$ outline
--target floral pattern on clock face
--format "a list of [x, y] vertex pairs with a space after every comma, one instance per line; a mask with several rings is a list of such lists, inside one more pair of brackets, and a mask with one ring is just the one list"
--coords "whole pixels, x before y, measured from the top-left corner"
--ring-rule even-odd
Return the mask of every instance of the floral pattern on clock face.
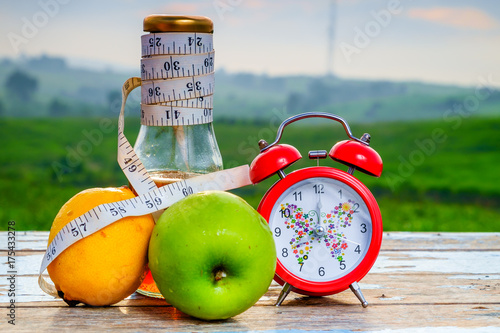
[[317, 243], [323, 243], [328, 249], [332, 258], [336, 259], [342, 263], [344, 252], [349, 246], [342, 229], [351, 226], [354, 212], [353, 208], [359, 207], [360, 205], [349, 199], [347, 202], [339, 202], [329, 213], [321, 212], [320, 221], [319, 222], [325, 224], [327, 227], [326, 233], [318, 235], [315, 231], [314, 227], [318, 222], [318, 213], [314, 210], [304, 213], [302, 208], [294, 204], [285, 203], [281, 204], [281, 208], [285, 213], [285, 219], [284, 223], [287, 229], [292, 229], [295, 234], [290, 242], [292, 252], [296, 259], [299, 265], [309, 258], [309, 253]]
[[278, 257], [280, 261], [289, 271], [298, 276], [313, 281], [328, 281], [342, 276], [352, 271], [365, 255], [371, 241], [371, 219], [366, 205], [357, 192], [338, 180], [327, 178], [311, 178], [299, 182], [293, 185], [284, 192], [277, 201], [271, 214], [269, 221], [274, 234]]

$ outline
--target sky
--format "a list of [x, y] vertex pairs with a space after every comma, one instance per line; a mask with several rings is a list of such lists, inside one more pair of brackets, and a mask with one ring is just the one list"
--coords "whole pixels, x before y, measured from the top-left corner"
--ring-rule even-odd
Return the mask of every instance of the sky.
[[[293, 0], [189, 0], [182, 1], [123, 0], [0, 0], [0, 57], [19, 59], [25, 56], [51, 55], [65, 57], [72, 66], [139, 72], [140, 54], [140, 40], [143, 17], [152, 14], [176, 14], [209, 16], [214, 22], [214, 36], [216, 72], [223, 69], [229, 72], [248, 72], [273, 76], [292, 75], [325, 75], [331, 69], [333, 74], [343, 78], [425, 82], [474, 86], [485, 80], [491, 85], [500, 87], [500, 2], [493, 0], [320, 0], [313, 1]], [[333, 52], [329, 52], [329, 25], [333, 21]]]

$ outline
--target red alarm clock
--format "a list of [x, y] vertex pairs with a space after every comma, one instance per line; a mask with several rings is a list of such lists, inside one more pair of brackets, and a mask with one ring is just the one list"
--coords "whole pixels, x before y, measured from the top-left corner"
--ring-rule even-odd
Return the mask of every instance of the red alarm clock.
[[[381, 245], [383, 230], [381, 214], [377, 202], [366, 186], [352, 175], [355, 170], [377, 177], [381, 176], [383, 165], [382, 160], [378, 153], [369, 146], [370, 136], [365, 134], [359, 139], [353, 136], [347, 122], [340, 117], [329, 113], [307, 112], [288, 118], [279, 126], [275, 142], [269, 144], [262, 139], [259, 143], [262, 152], [252, 161], [250, 168], [250, 179], [255, 184], [277, 173], [280, 179], [266, 192], [257, 209], [268, 222], [275, 240], [277, 256], [277, 265], [275, 279], [283, 288], [276, 304], [279, 307], [290, 291], [306, 295], [323, 296], [338, 293], [350, 287], [365, 308], [368, 304], [360, 291], [358, 283], [368, 272], [376, 261]], [[313, 117], [318, 117], [339, 121], [343, 126], [350, 140], [337, 142], [328, 153], [324, 150], [309, 151], [309, 159], [320, 159], [328, 157], [349, 167], [347, 172], [335, 168], [320, 166], [301, 169], [285, 174], [284, 169], [300, 159], [301, 155], [297, 149], [290, 145], [278, 143], [286, 126], [299, 120]]]

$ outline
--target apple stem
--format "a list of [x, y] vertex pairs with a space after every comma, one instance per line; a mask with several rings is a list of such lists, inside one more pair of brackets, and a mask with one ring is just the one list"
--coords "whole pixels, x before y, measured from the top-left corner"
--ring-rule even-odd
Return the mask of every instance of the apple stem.
[[215, 281], [219, 281], [225, 277], [227, 276], [225, 271], [220, 269], [218, 269], [215, 273]]

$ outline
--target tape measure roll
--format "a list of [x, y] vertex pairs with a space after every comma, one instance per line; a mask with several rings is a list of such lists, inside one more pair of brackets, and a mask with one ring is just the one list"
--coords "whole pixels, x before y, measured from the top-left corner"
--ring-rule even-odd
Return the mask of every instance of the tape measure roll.
[[167, 79], [183, 77], [188, 77], [198, 75], [205, 75], [214, 71], [214, 52], [192, 55], [172, 55], [141, 58], [141, 80], [150, 80]]
[[142, 57], [145, 57], [155, 55], [171, 55], [175, 54], [179, 55], [198, 54], [210, 52], [213, 50], [213, 34], [209, 33], [188, 33], [178, 32], [176, 33], [165, 32], [161, 33], [151, 33], [141, 36], [141, 41]]
[[206, 95], [208, 96], [204, 96], [190, 99], [182, 100], [175, 100], [170, 102], [160, 103], [157, 105], [170, 106], [178, 107], [193, 108], [213, 108], [213, 95]]
[[[211, 123], [213, 118], [214, 66], [213, 34], [206, 32], [152, 32], [141, 37], [142, 50], [141, 69], [141, 77], [144, 81], [141, 90], [141, 124], [148, 126], [172, 126]], [[203, 21], [198, 19], [191, 22], [197, 24]], [[190, 107], [194, 110], [185, 110]], [[181, 22], [176, 20], [175, 24]], [[171, 107], [169, 110], [164, 107]]]
[[209, 123], [213, 121], [213, 110], [210, 108], [193, 108], [177, 107], [157, 104], [155, 105], [143, 105], [141, 107], [141, 124], [148, 126], [185, 126]]
[[141, 92], [141, 102], [144, 104], [155, 104], [195, 98], [210, 95], [212, 95], [214, 91], [214, 74], [212, 73], [205, 75], [188, 77], [186, 78], [179, 78], [168, 80], [149, 80], [143, 82]]

